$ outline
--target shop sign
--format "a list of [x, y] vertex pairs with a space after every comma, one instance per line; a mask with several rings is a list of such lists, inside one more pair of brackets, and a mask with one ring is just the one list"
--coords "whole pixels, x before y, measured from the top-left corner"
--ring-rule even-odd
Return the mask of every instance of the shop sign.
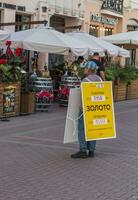
[[118, 19], [111, 18], [98, 15], [92, 15], [91, 18], [91, 20], [97, 22], [110, 25], [114, 26], [118, 23]]
[[4, 114], [9, 113], [14, 113], [15, 111], [15, 87], [10, 86], [5, 88], [4, 87], [3, 98], [3, 112]]
[[116, 138], [116, 133], [114, 115], [114, 110], [112, 92], [112, 83], [110, 82], [97, 82], [87, 83], [85, 82], [81, 84], [82, 95], [83, 111], [84, 116], [85, 134], [86, 141], [99, 140], [103, 139]]

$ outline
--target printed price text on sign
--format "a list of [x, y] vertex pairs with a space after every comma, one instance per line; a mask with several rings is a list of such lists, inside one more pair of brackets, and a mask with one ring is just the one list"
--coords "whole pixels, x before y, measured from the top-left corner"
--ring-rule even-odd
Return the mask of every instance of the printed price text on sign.
[[83, 108], [84, 116], [85, 132], [85, 136], [87, 141], [103, 139], [115, 138], [116, 136], [115, 124], [114, 119], [114, 111], [112, 93], [112, 86], [111, 82], [105, 82], [99, 83], [101, 82], [94, 83], [96, 82], [90, 83], [91, 82], [85, 83], [83, 82], [81, 86], [82, 92], [82, 96]]

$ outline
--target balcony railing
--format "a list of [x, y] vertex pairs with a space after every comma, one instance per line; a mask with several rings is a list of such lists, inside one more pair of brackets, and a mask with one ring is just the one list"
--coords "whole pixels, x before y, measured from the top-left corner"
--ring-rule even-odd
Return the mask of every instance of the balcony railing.
[[114, 12], [115, 12], [122, 15], [123, 13], [123, 0], [103, 0], [102, 9], [107, 10]]
[[[55, 4], [48, 4], [48, 9], [52, 10], [53, 14], [54, 12], [58, 14], [60, 14], [58, 13], [69, 16], [76, 17], [84, 18], [84, 11], [79, 9], [73, 9], [71, 4], [70, 7], [66, 7], [66, 5], [63, 5], [63, 7], [61, 6], [59, 6]], [[68, 4], [67, 6], [69, 6]]]

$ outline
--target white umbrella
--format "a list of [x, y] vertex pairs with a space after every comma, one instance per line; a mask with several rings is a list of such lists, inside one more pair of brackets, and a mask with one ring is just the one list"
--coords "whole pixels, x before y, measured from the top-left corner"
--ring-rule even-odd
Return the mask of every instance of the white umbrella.
[[35, 51], [51, 53], [64, 54], [68, 54], [68, 51], [71, 50], [72, 52], [73, 53], [78, 56], [80, 55], [84, 55], [88, 54], [88, 48], [86, 44], [85, 46], [85, 43], [66, 35], [51, 28], [45, 27], [40, 27], [36, 29], [32, 29], [16, 32], [12, 34], [10, 39], [13, 43], [15, 45], [24, 49]]
[[111, 44], [93, 36], [88, 34], [89, 33], [83, 32], [77, 32], [79, 31], [75, 32], [67, 33], [69, 35], [74, 37], [75, 38], [81, 40], [79, 41], [84, 41], [87, 46], [88, 46], [91, 51], [91, 52], [95, 52], [95, 51], [99, 52], [103, 52], [107, 51], [108, 53], [109, 54], [113, 56], [117, 56], [130, 57], [130, 55], [129, 51], [126, 50], [117, 46]]
[[102, 37], [102, 39], [108, 42], [116, 44], [131, 44], [138, 45], [138, 31], [130, 31], [132, 32], [128, 32], [116, 34], [108, 36]]
[[7, 31], [1, 30], [0, 31], [0, 41], [3, 41], [7, 39], [10, 35]]

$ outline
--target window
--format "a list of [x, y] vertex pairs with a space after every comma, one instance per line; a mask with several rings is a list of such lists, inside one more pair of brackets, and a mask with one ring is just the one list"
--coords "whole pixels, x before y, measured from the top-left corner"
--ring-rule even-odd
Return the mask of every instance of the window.
[[[31, 20], [31, 15], [28, 15], [16, 14], [16, 20], [17, 24], [19, 22], [30, 22]], [[30, 28], [30, 24], [22, 24], [20, 25], [16, 25], [15, 27], [15, 31], [19, 31], [29, 29]]]
[[89, 34], [94, 36], [97, 37], [98, 37], [99, 30], [99, 26], [94, 25], [90, 25]]
[[128, 51], [130, 51], [130, 58], [126, 58], [126, 65], [135, 65], [136, 63], [136, 49], [132, 49]]
[[136, 26], [129, 26], [131, 25], [127, 26], [127, 30], [128, 32], [131, 31], [137, 31], [138, 29], [138, 25]]
[[47, 7], [45, 6], [42, 7], [42, 12], [45, 13], [47, 12]]
[[111, 28], [105, 28], [105, 36], [112, 35], [113, 31], [113, 29]]

